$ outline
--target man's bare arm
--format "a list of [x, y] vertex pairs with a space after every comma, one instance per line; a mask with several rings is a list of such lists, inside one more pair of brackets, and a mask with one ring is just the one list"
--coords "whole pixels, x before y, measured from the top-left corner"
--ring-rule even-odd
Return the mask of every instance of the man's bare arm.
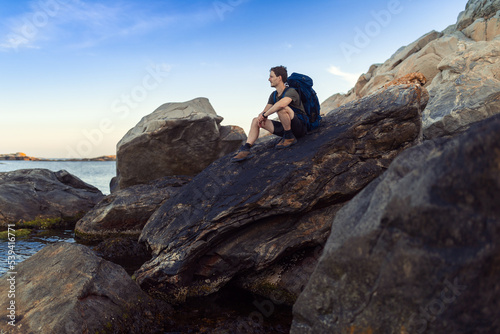
[[272, 106], [271, 108], [266, 111], [266, 116], [268, 116], [276, 112], [277, 112], [283, 108], [287, 107], [292, 101], [293, 100], [289, 97], [283, 97], [283, 98], [273, 105]]
[[260, 128], [261, 127], [263, 127], [263, 122], [267, 119], [263, 115], [274, 105], [270, 104], [267, 104], [263, 111], [259, 114], [258, 119]]
[[268, 111], [273, 105], [271, 104], [267, 104], [263, 111], [260, 113], [262, 114]]

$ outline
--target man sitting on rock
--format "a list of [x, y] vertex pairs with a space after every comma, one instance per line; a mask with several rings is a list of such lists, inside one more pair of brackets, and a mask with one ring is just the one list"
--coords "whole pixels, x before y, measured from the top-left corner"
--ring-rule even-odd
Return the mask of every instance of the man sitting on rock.
[[[267, 104], [263, 111], [257, 117], [252, 120], [250, 131], [246, 142], [232, 159], [235, 162], [246, 160], [252, 157], [251, 148], [259, 136], [260, 128], [263, 128], [273, 134], [282, 137], [275, 148], [281, 149], [289, 147], [297, 142], [296, 138], [300, 138], [306, 134], [307, 130], [306, 124], [298, 117], [296, 117], [296, 113], [300, 113], [305, 114], [304, 108], [297, 91], [285, 85], [287, 81], [288, 76], [286, 67], [283, 66], [271, 67], [269, 80], [272, 87], [276, 89], [270, 96]], [[274, 113], [278, 114], [279, 121], [269, 120], [268, 117]]]

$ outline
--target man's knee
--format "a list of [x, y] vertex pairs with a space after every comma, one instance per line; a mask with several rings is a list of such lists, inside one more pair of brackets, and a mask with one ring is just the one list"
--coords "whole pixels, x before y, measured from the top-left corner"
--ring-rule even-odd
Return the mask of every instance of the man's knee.
[[277, 112], [280, 119], [281, 119], [284, 117], [285, 117], [291, 120], [292, 119], [293, 119], [294, 114], [292, 109], [288, 107], [284, 107], [286, 108], [282, 108]]
[[252, 119], [252, 125], [255, 126], [257, 125], [258, 126], [259, 121], [257, 117], [256, 117]]
[[282, 115], [287, 114], [287, 112], [286, 108], [280, 108], [277, 112], [278, 115]]

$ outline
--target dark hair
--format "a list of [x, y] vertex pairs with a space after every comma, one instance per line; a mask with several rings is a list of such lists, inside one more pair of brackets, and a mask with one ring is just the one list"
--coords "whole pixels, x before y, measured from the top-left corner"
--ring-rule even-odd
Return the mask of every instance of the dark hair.
[[283, 83], [286, 83], [288, 78], [287, 70], [286, 67], [282, 66], [277, 66], [270, 69], [277, 77], [280, 76], [281, 76]]

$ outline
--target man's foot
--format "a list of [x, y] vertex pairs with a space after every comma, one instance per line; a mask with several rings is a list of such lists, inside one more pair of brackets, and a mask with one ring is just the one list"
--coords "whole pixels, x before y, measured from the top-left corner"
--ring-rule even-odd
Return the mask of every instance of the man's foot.
[[297, 143], [297, 139], [294, 137], [287, 139], [286, 138], [282, 138], [276, 146], [277, 149], [282, 149], [287, 148]]
[[251, 149], [244, 147], [246, 146], [242, 146], [235, 156], [230, 160], [233, 162], [238, 162], [243, 161], [249, 159], [253, 157], [253, 155], [250, 150]]

